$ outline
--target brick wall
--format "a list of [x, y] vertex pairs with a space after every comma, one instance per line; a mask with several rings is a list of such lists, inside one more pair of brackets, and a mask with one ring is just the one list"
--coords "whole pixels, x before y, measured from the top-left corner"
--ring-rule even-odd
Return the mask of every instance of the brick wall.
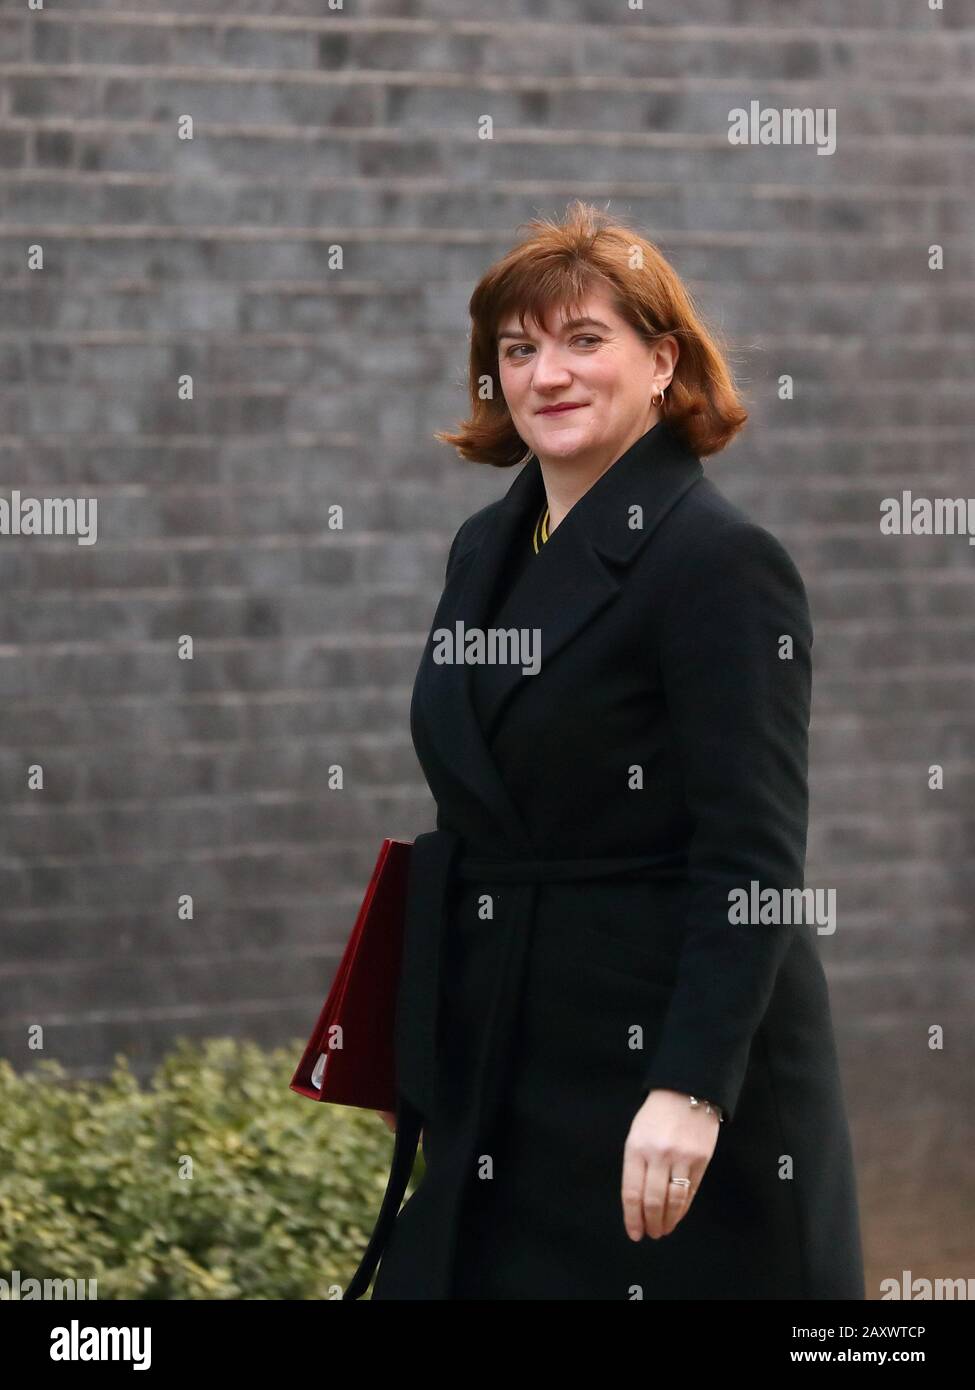
[[[0, 536], [0, 987], [0, 1054], [28, 1067], [27, 1027], [43, 1024], [46, 1050], [83, 1075], [99, 1075], [121, 1051], [143, 1075], [176, 1034], [240, 1033], [270, 1043], [308, 1034], [380, 839], [432, 827], [434, 810], [408, 740], [410, 687], [456, 525], [507, 486], [511, 476], [462, 463], [431, 438], [462, 413], [468, 293], [523, 219], [583, 195], [633, 220], [664, 248], [731, 343], [752, 424], [709, 468], [722, 488], [785, 541], [807, 580], [817, 634], [809, 883], [837, 888], [840, 929], [822, 938], [861, 1179], [870, 1274], [972, 1275], [972, 1240], [957, 1216], [971, 1191], [972, 897], [975, 884], [973, 549], [962, 536], [880, 536], [879, 501], [888, 495], [968, 496], [971, 486], [975, 5], [951, 0], [939, 14], [920, 0], [687, 0], [664, 18], [617, 3], [369, 4], [97, 4], [0, 6], [1, 492], [97, 498], [99, 540]], [[728, 111], [750, 104], [836, 108], [838, 147], [828, 158], [808, 147], [728, 146]], [[332, 763], [344, 765], [345, 790], [327, 789]], [[944, 790], [928, 790], [932, 763], [944, 765]], [[194, 921], [177, 916], [182, 893], [193, 894]], [[928, 269], [931, 244], [944, 247], [944, 270]], [[944, 1051], [928, 1049], [933, 1024], [945, 1027]], [[180, 635], [193, 635], [194, 660], [179, 660]], [[482, 115], [494, 118], [494, 140], [477, 139]], [[28, 788], [28, 767], [40, 764], [44, 788]], [[28, 269], [29, 247], [41, 246], [44, 269]]]

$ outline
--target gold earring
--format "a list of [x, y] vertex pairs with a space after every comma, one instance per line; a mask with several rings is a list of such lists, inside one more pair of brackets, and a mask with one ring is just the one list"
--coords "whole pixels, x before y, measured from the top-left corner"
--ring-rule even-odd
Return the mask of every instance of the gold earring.
[[659, 401], [653, 399], [653, 392], [651, 395], [651, 406], [658, 406], [663, 404], [665, 388], [661, 388]]

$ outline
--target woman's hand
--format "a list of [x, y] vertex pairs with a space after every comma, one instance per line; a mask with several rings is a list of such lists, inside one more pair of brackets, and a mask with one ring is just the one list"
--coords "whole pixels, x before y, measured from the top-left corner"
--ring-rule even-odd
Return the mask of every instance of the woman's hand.
[[[689, 1106], [689, 1095], [669, 1090], [652, 1090], [632, 1121], [624, 1148], [622, 1198], [625, 1228], [631, 1239], [638, 1241], [646, 1234], [654, 1238], [670, 1234], [689, 1209], [716, 1146], [720, 1123], [716, 1113]], [[670, 1178], [690, 1177], [690, 1186], [672, 1185]]]

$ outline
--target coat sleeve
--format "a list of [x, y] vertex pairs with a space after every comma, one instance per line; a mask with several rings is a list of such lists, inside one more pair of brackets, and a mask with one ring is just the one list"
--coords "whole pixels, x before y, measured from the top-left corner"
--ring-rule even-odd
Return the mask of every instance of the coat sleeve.
[[759, 890], [803, 888], [808, 811], [807, 752], [810, 710], [812, 629], [804, 583], [786, 550], [771, 533], [748, 521], [728, 525], [683, 559], [674, 575], [659, 633], [659, 658], [664, 691], [683, 776], [686, 803], [693, 822], [688, 852], [688, 914], [675, 988], [645, 1076], [646, 1090], [664, 1087], [719, 1103], [730, 1121], [743, 1083], [751, 1042], [769, 1003], [778, 970], [801, 925], [742, 924], [730, 921], [729, 893], [758, 881]]

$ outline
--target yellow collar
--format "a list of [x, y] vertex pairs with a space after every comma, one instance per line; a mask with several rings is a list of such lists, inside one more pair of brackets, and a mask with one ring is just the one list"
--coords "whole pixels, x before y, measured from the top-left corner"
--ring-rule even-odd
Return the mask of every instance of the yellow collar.
[[548, 524], [549, 520], [549, 509], [547, 504], [542, 514], [536, 522], [532, 539], [534, 551], [537, 554], [540, 548], [539, 543], [539, 538], [543, 544], [548, 540], [549, 536]]

